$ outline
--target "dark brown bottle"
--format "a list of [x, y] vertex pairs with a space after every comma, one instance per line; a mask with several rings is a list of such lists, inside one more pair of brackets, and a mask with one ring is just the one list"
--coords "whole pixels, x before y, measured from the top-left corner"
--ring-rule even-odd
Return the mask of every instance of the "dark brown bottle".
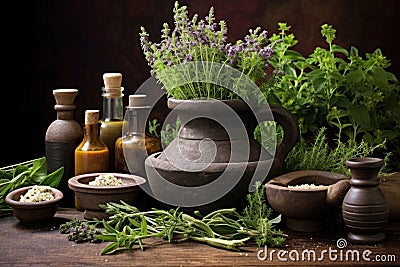
[[58, 187], [62, 191], [64, 195], [63, 201], [60, 204], [60, 206], [67, 207], [74, 207], [74, 192], [68, 188], [68, 179], [74, 176], [74, 172], [75, 168], [74, 163], [74, 152], [77, 145], [79, 144], [83, 137], [83, 132], [81, 127], [78, 122], [74, 120], [73, 115], [75, 108], [74, 101], [78, 93], [78, 89], [56, 89], [52, 91], [56, 101], [55, 109], [57, 113], [57, 119], [50, 124], [46, 132], [45, 141], [45, 148], [47, 172], [50, 173], [63, 166], [64, 168], [64, 173]]

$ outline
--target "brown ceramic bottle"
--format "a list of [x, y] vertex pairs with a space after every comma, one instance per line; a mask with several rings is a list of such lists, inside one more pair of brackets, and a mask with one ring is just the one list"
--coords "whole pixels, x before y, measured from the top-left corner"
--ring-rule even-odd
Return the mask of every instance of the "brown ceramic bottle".
[[55, 109], [57, 113], [57, 119], [51, 123], [47, 129], [45, 139], [45, 147], [47, 172], [50, 173], [63, 166], [64, 168], [64, 173], [62, 179], [59, 184], [58, 188], [63, 192], [64, 196], [63, 200], [60, 204], [60, 206], [67, 207], [74, 207], [74, 196], [73, 191], [68, 188], [68, 179], [74, 176], [75, 167], [74, 164], [74, 150], [81, 141], [83, 137], [83, 132], [79, 123], [73, 119], [73, 113], [75, 109], [74, 101], [78, 93], [78, 89], [56, 89], [52, 91], [56, 101]]
[[388, 208], [385, 196], [378, 187], [380, 183], [378, 176], [380, 170], [384, 163], [383, 159], [378, 158], [366, 157], [347, 160], [346, 165], [350, 170], [352, 177], [350, 181], [351, 187], [345, 197], [342, 205], [342, 209], [344, 222], [349, 230], [347, 238], [350, 242], [361, 244], [369, 244], [382, 242], [385, 238], [384, 232], [389, 216]]

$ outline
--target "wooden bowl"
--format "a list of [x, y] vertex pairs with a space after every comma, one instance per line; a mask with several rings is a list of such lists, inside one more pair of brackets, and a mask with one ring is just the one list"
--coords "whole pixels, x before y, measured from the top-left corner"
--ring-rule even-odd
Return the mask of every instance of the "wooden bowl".
[[6, 196], [5, 201], [8, 205], [12, 208], [14, 216], [19, 220], [21, 224], [30, 225], [38, 224], [50, 219], [55, 215], [58, 206], [60, 202], [63, 198], [63, 193], [59, 190], [55, 188], [50, 188], [55, 198], [51, 200], [46, 201], [34, 202], [20, 202], [20, 196], [25, 194], [25, 193], [34, 186], [27, 186], [15, 190], [11, 192]]
[[[90, 173], [88, 174], [84, 174], [73, 177], [68, 180], [68, 187], [73, 190], [81, 206], [85, 210], [84, 215], [84, 219], [91, 220], [95, 218], [100, 219], [107, 219], [108, 217], [104, 209], [100, 208], [98, 204], [105, 204], [109, 202], [119, 203], [121, 200], [129, 204], [134, 204], [135, 201], [142, 192], [140, 185], [145, 183], [147, 181], [142, 177], [128, 174], [118, 173]], [[121, 179], [124, 185], [110, 186], [101, 186], [89, 185], [89, 182], [95, 180], [95, 178], [102, 174], [111, 174], [116, 177]]]

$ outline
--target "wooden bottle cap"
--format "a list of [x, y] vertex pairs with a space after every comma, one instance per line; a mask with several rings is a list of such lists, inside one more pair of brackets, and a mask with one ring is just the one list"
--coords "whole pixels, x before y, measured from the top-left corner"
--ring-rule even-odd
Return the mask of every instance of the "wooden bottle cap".
[[54, 89], [53, 92], [57, 105], [72, 105], [74, 102], [76, 95], [77, 97], [78, 91], [77, 89]]
[[85, 125], [94, 124], [98, 124], [99, 120], [99, 110], [86, 110], [85, 113]]
[[74, 104], [75, 97], [76, 97], [78, 93], [78, 89], [54, 89], [53, 92], [56, 102], [56, 106], [55, 104], [54, 109], [57, 111], [72, 111], [76, 109], [76, 107]]
[[129, 107], [143, 107], [148, 105], [147, 102], [147, 95], [143, 94], [136, 94], [132, 95], [129, 95]]

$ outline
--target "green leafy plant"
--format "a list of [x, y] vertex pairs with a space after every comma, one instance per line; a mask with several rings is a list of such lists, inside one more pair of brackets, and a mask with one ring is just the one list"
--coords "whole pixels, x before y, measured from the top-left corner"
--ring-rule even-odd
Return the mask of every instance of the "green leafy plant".
[[[203, 62], [199, 65], [205, 68], [206, 76], [213, 75], [213, 72], [206, 63], [221, 63], [221, 69], [217, 70], [218, 74], [223, 73], [222, 68], [229, 66], [238, 70], [244, 75], [246, 75], [255, 83], [265, 83], [268, 76], [266, 71], [268, 60], [273, 53], [273, 43], [269, 43], [267, 32], [259, 27], [249, 30], [249, 34], [234, 43], [227, 43], [227, 23], [223, 20], [215, 22], [214, 8], [210, 7], [208, 15], [203, 19], [199, 19], [197, 14], [189, 19], [187, 6], [180, 6], [176, 0], [173, 10], [174, 26], [173, 30], [166, 22], [163, 26], [160, 42], [156, 43], [149, 41], [149, 35], [145, 28], [141, 26], [140, 39], [143, 53], [151, 69], [151, 74], [155, 74], [158, 80], [164, 84], [170, 84], [174, 85], [176, 80], [180, 81], [183, 77], [172, 72], [163, 75], [164, 71], [170, 67], [195, 62]], [[202, 98], [227, 99], [238, 98], [238, 96], [228, 89], [212, 83], [197, 81], [190, 82], [172, 88], [164, 86], [168, 95], [178, 99], [191, 99]], [[231, 77], [217, 76], [221, 79], [231, 79]]]
[[63, 175], [64, 171], [64, 167], [60, 167], [60, 168], [51, 173], [47, 174], [46, 163], [46, 157], [40, 157], [42, 158], [35, 159], [20, 163], [11, 165], [4, 167], [0, 168], [0, 212], [11, 212], [12, 210], [5, 202], [5, 198], [7, 194], [14, 190], [25, 186], [34, 185], [47, 185], [53, 187], [57, 187]]
[[161, 137], [162, 145], [165, 147], [171, 143], [177, 136], [182, 125], [181, 126], [181, 122], [179, 118], [177, 118], [175, 124], [176, 125], [166, 124], [164, 127], [161, 131]]
[[[348, 139], [357, 144], [362, 140], [372, 146], [380, 145], [387, 140], [387, 147], [393, 154], [394, 158], [400, 156], [400, 119], [400, 85], [395, 75], [386, 70], [390, 65], [390, 61], [384, 56], [379, 48], [372, 53], [366, 53], [364, 57], [360, 55], [358, 49], [353, 46], [348, 50], [334, 43], [336, 30], [330, 25], [326, 24], [321, 26], [321, 33], [327, 44], [327, 48], [317, 47], [307, 58], [292, 48], [298, 43], [293, 34], [288, 34], [290, 27], [285, 23], [279, 23], [279, 33], [275, 34], [270, 38], [271, 43], [279, 41], [274, 47], [275, 53], [269, 61], [278, 74], [271, 90], [267, 88], [264, 92], [270, 102], [278, 102], [296, 116], [301, 126], [303, 137], [312, 134], [324, 126], [329, 139], [336, 139], [344, 144]], [[387, 151], [380, 147], [381, 154], [385, 155]]]
[[132, 249], [136, 246], [143, 250], [146, 238], [156, 237], [164, 239], [171, 243], [190, 241], [198, 242], [223, 249], [236, 251], [253, 240], [258, 246], [267, 245], [275, 247], [283, 245], [286, 235], [280, 230], [275, 228], [280, 221], [280, 215], [271, 219], [272, 211], [266, 204], [264, 188], [258, 181], [254, 192], [247, 195], [248, 206], [240, 213], [234, 208], [220, 209], [203, 216], [197, 212], [193, 215], [182, 212], [179, 208], [167, 210], [154, 209], [147, 211], [141, 211], [125, 202], [101, 204], [110, 218], [102, 221], [103, 229], [99, 232], [94, 232], [95, 226], [99, 225], [99, 220], [83, 222], [78, 220], [60, 226], [60, 232], [69, 234], [69, 240], [89, 241], [95, 239], [109, 243], [102, 251], [100, 255], [111, 254], [118, 250]]
[[[297, 145], [296, 145], [288, 155], [286, 159], [286, 171], [288, 172], [302, 170], [315, 170], [335, 172], [350, 176], [349, 170], [344, 163], [346, 159], [362, 157], [372, 156], [374, 150], [379, 148], [385, 144], [381, 144], [373, 147], [363, 141], [357, 144], [353, 140], [349, 140], [345, 143], [343, 143], [339, 140], [336, 146], [332, 148], [327, 139], [325, 132], [326, 128], [320, 128], [314, 140], [311, 144], [306, 142], [306, 141], [303, 137]], [[386, 165], [387, 164], [390, 153], [385, 158]], [[386, 172], [385, 168], [381, 168], [381, 173]]]
[[160, 135], [157, 129], [158, 129], [158, 128], [161, 124], [159, 123], [157, 119], [154, 119], [148, 122], [148, 130], [150, 134], [155, 136], [156, 137], [160, 137]]

